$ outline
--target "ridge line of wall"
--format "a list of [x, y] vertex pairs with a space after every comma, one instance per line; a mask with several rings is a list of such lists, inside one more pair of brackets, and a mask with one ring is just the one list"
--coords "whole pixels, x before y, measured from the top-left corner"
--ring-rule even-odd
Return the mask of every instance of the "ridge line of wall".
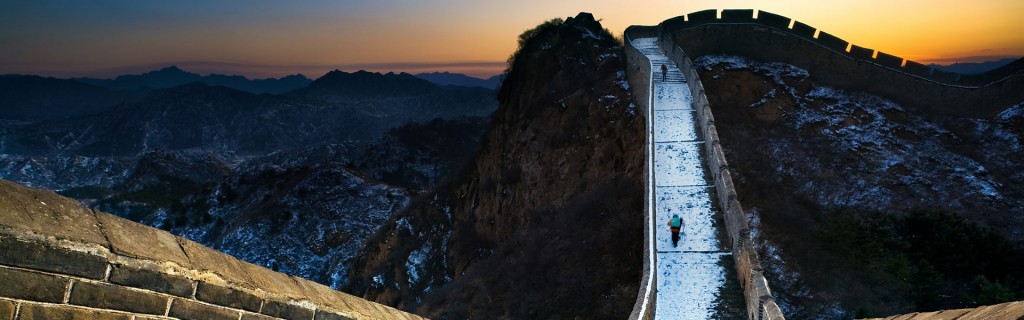
[[661, 37], [671, 38], [694, 58], [710, 54], [727, 54], [743, 56], [766, 62], [783, 62], [807, 70], [817, 83], [834, 87], [871, 93], [891, 100], [899, 104], [935, 114], [959, 117], [990, 118], [1024, 101], [1024, 58], [992, 71], [978, 75], [962, 75], [934, 69], [916, 62], [852, 44], [838, 37], [795, 20], [765, 11], [759, 11], [754, 19], [754, 10], [723, 10], [719, 18], [717, 10], [704, 10], [669, 19], [653, 27]]
[[[641, 284], [634, 307], [628, 319], [633, 320], [654, 319], [657, 274], [655, 270], [657, 258], [654, 241], [653, 219], [651, 201], [654, 195], [654, 183], [653, 170], [649, 161], [644, 167], [645, 191], [644, 214], [644, 223], [643, 238], [644, 246]], [[650, 107], [651, 95], [651, 61], [630, 43], [633, 37], [644, 32], [631, 32], [629, 27], [623, 35], [625, 56], [627, 60], [626, 75], [635, 103], [639, 104], [638, 109], [647, 111], [644, 114], [646, 126], [645, 138], [647, 142], [653, 141], [652, 116], [653, 111]], [[651, 159], [653, 152], [649, 143], [645, 143], [645, 153], [646, 159]], [[652, 36], [656, 35], [656, 31], [652, 29], [647, 32]]]
[[915, 61], [857, 45], [822, 30], [793, 19], [766, 11], [757, 10], [757, 18], [754, 17], [755, 9], [729, 9], [721, 10], [721, 17], [718, 9], [708, 9], [669, 19], [657, 25], [662, 33], [672, 33], [709, 24], [748, 24], [766, 27], [795, 36], [852, 59], [873, 63], [890, 70], [903, 73], [940, 84], [969, 88], [991, 86], [1024, 71], [1024, 57], [1011, 63], [981, 74], [963, 74], [945, 71]]

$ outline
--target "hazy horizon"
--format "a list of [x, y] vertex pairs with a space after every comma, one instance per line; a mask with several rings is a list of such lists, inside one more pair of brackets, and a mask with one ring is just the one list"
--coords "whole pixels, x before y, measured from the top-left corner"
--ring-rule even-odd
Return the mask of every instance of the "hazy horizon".
[[427, 3], [399, 1], [283, 3], [271, 1], [217, 1], [144, 2], [121, 0], [86, 2], [61, 0], [9, 4], [0, 17], [0, 74], [30, 74], [60, 77], [105, 77], [149, 71], [172, 65], [200, 74], [235, 74], [253, 78], [268, 78], [300, 73], [314, 78], [331, 70], [419, 73], [423, 72], [448, 71], [482, 78], [498, 74], [505, 68], [505, 59], [515, 50], [517, 34], [545, 20], [589, 11], [616, 35], [630, 25], [653, 25], [670, 18], [705, 9], [755, 8], [793, 18], [862, 46], [868, 47], [927, 64], [936, 63], [977, 62], [1024, 55], [1024, 24], [1018, 13], [1024, 11], [1024, 1], [994, 0], [969, 2], [909, 0], [895, 3], [879, 0], [824, 4], [808, 0], [762, 2], [754, 0], [649, 1], [641, 5], [609, 1], [568, 1], [553, 3], [536, 0], [483, 2], [444, 0]]

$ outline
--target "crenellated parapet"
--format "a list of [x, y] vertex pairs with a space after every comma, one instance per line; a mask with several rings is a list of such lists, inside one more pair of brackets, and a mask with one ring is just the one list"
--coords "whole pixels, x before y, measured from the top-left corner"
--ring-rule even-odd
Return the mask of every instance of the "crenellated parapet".
[[[881, 51], [851, 43], [839, 37], [796, 20], [769, 12], [749, 10], [705, 10], [672, 18], [652, 27], [660, 37], [672, 40], [693, 58], [710, 54], [722, 54], [739, 55], [766, 62], [782, 62], [808, 70], [812, 78], [821, 84], [871, 93], [890, 99], [903, 105], [938, 114], [964, 117], [987, 118], [1024, 101], [1024, 58], [997, 69], [981, 74], [971, 75], [948, 72]], [[653, 30], [631, 27], [627, 31], [640, 32]]]
[[26, 187], [0, 179], [0, 320], [31, 319], [301, 319], [423, 319], [418, 316], [356, 297], [313, 282], [260, 267], [163, 231], [83, 207], [74, 200], [60, 196], [50, 191]]

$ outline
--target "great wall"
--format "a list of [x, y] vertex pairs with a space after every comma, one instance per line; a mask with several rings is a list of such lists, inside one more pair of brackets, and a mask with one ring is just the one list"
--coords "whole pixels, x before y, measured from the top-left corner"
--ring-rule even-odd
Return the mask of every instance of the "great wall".
[[[705, 10], [669, 19], [656, 26], [634, 26], [626, 31], [631, 34], [658, 37], [663, 41], [671, 41], [693, 58], [709, 54], [724, 54], [744, 56], [761, 61], [783, 62], [807, 70], [816, 81], [826, 85], [872, 93], [927, 112], [953, 116], [987, 118], [1024, 100], [1024, 58], [1002, 67], [979, 75], [962, 75], [943, 71], [879, 51], [859, 46], [795, 20], [765, 11], [745, 10]], [[662, 48], [672, 50], [671, 45]]]
[[[627, 77], [633, 94], [648, 119], [645, 197], [644, 263], [640, 290], [629, 319], [657, 319], [659, 249], [656, 244], [656, 228], [661, 225], [655, 212], [658, 185], [652, 172], [656, 168], [655, 133], [653, 96], [656, 82], [654, 57], [664, 55], [683, 75], [683, 84], [692, 95], [692, 108], [704, 148], [702, 158], [709, 173], [717, 204], [716, 212], [724, 222], [735, 270], [745, 297], [747, 320], [785, 319], [773, 298], [751, 238], [746, 215], [739, 203], [706, 95], [691, 58], [712, 54], [739, 55], [762, 61], [782, 62], [806, 69], [814, 79], [822, 84], [872, 93], [927, 112], [946, 116], [987, 118], [1024, 101], [1024, 58], [1002, 67], [979, 75], [963, 75], [941, 71], [919, 63], [855, 45], [798, 21], [768, 12], [751, 10], [705, 10], [669, 19], [656, 26], [630, 26], [623, 34], [627, 65]], [[950, 313], [973, 319], [1024, 319], [1024, 303], [1017, 302], [962, 310], [906, 315], [915, 319], [949, 319]], [[661, 52], [646, 52], [636, 44], [643, 39], [654, 39]]]
[[[50, 191], [31, 188], [0, 180], [0, 320], [38, 319], [424, 319], [418, 316], [352, 296], [313, 282], [253, 265], [171, 234], [90, 209]], [[785, 62], [808, 70], [818, 82], [874, 93], [903, 104], [939, 114], [968, 117], [987, 117], [1024, 100], [1024, 59], [982, 75], [966, 76], [939, 71], [915, 62], [851, 44], [825, 32], [772, 13], [749, 10], [705, 10], [667, 20], [657, 26], [632, 26], [624, 34], [628, 65], [627, 76], [635, 98], [648, 119], [644, 244], [642, 284], [629, 319], [654, 319], [658, 307], [656, 229], [662, 226], [656, 217], [655, 150], [652, 59], [633, 44], [636, 39], [653, 39], [664, 56], [677, 67], [692, 98], [693, 119], [703, 146], [702, 159], [726, 236], [732, 262], [742, 293], [747, 319], [784, 319], [763, 276], [746, 217], [737, 197], [708, 102], [691, 58], [707, 54], [737, 54], [760, 60]], [[917, 313], [885, 319], [1024, 319], [1024, 301], [969, 309]]]

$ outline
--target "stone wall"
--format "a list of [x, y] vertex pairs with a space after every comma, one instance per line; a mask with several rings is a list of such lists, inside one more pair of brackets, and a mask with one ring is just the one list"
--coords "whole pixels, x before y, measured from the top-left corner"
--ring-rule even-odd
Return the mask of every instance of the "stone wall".
[[938, 320], [961, 319], [1014, 319], [1019, 320], [1024, 319], [1024, 301], [1017, 301], [987, 306], [983, 306], [971, 309], [963, 309], [947, 310], [927, 312], [919, 312], [902, 315], [896, 315], [883, 318], [869, 319], [867, 320]]
[[[714, 120], [702, 85], [690, 59], [669, 37], [660, 37], [657, 28], [632, 26], [624, 32], [625, 51], [627, 60], [627, 75], [634, 97], [647, 118], [651, 120], [650, 95], [650, 83], [651, 65], [649, 60], [632, 45], [632, 39], [646, 37], [659, 37], [659, 45], [662, 49], [682, 70], [693, 95], [700, 129], [706, 140], [705, 151], [716, 189], [719, 205], [722, 209], [740, 283], [743, 288], [748, 312], [748, 319], [785, 319], [776, 304], [761, 270], [759, 259], [753, 245], [746, 216], [738, 200], [714, 124]], [[653, 200], [650, 194], [655, 184], [654, 177], [645, 173], [646, 181], [645, 188], [647, 199], [645, 203], [645, 246], [644, 275], [637, 301], [630, 319], [653, 319], [653, 310], [648, 305], [656, 301], [656, 291], [653, 287], [656, 276], [647, 274], [653, 273], [653, 268], [648, 259], [656, 260], [653, 239], [652, 221], [649, 210]], [[652, 123], [648, 121], [648, 141], [652, 141]], [[648, 144], [648, 160], [653, 152]], [[647, 168], [648, 172], [652, 172], [653, 168]]]
[[739, 281], [744, 291], [748, 313], [748, 319], [784, 319], [780, 309], [775, 302], [763, 273], [760, 261], [752, 241], [747, 216], [739, 202], [725, 155], [720, 143], [712, 112], [699, 76], [691, 60], [685, 51], [677, 45], [671, 37], [661, 36], [658, 44], [666, 54], [682, 71], [693, 96], [693, 107], [696, 111], [699, 129], [705, 138], [705, 153], [709, 170], [715, 187], [718, 204], [722, 211]]
[[[767, 319], [785, 319], [775, 302], [762, 271], [759, 259], [751, 239], [747, 218], [738, 200], [725, 157], [714, 124], [714, 120], [702, 85], [690, 59], [682, 49], [676, 45], [671, 37], [666, 37], [653, 27], [643, 27], [631, 26], [624, 33], [627, 61], [627, 76], [634, 94], [643, 109], [650, 111], [649, 95], [650, 63], [631, 43], [632, 39], [644, 37], [658, 37], [660, 47], [677, 65], [683, 72], [693, 96], [700, 129], [706, 141], [705, 150], [716, 191], [716, 197], [722, 210], [739, 280], [744, 292], [748, 313], [748, 319], [754, 320]], [[639, 316], [643, 299], [656, 299], [656, 294], [652, 293], [645, 297], [644, 284], [641, 289], [633, 316]], [[654, 182], [653, 177], [647, 176], [648, 194]], [[650, 121], [648, 123], [648, 135], [652, 132]], [[649, 214], [645, 210], [645, 218], [650, 223]], [[649, 196], [648, 205], [653, 201]], [[652, 152], [648, 149], [648, 158]], [[653, 255], [657, 253], [644, 253]]]
[[693, 58], [708, 54], [727, 54], [743, 56], [766, 62], [782, 62], [806, 69], [817, 82], [845, 89], [864, 91], [885, 97], [903, 105], [938, 114], [966, 117], [987, 118], [1024, 101], [1024, 58], [1000, 68], [980, 75], [962, 75], [943, 71], [882, 52], [852, 44], [840, 38], [797, 21], [765, 11], [758, 12], [755, 18], [753, 10], [722, 10], [720, 17], [718, 10], [705, 10], [670, 19], [658, 25], [660, 34], [671, 38]]
[[417, 316], [337, 291], [316, 283], [254, 265], [163, 231], [80, 206], [77, 202], [48, 191], [26, 187], [0, 179], [0, 320], [27, 319], [233, 319], [423, 319]]
[[[656, 253], [654, 239], [655, 234], [652, 202], [655, 183], [653, 172], [652, 163], [648, 161], [643, 173], [645, 178], [645, 193], [644, 214], [644, 242], [643, 265], [640, 290], [629, 320], [654, 319], [656, 291]], [[640, 110], [644, 110], [644, 117], [646, 121], [646, 136], [645, 151], [646, 159], [652, 159], [653, 146], [649, 141], [653, 141], [652, 118], [653, 111], [650, 107], [651, 84], [651, 63], [647, 57], [638, 50], [632, 46], [631, 39], [636, 36], [651, 37], [656, 35], [657, 30], [649, 27], [630, 27], [624, 34], [624, 48], [627, 61], [626, 74], [635, 102]]]

